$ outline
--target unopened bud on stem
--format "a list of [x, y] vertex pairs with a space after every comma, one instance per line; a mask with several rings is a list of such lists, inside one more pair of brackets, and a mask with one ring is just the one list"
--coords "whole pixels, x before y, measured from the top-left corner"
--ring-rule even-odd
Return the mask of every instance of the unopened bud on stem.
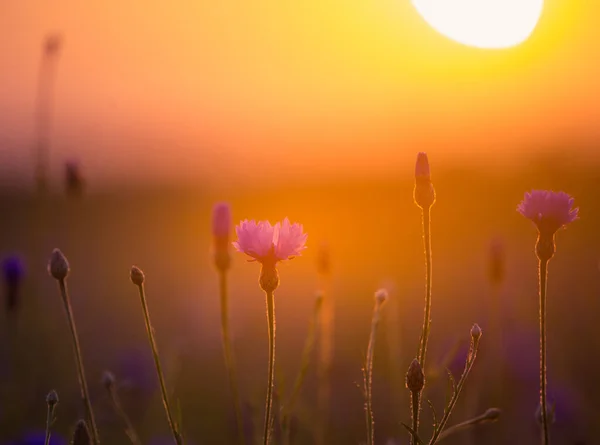
[[380, 289], [375, 292], [375, 299], [377, 303], [377, 304], [381, 305], [386, 302], [389, 296], [388, 291], [385, 289]]
[[471, 329], [471, 336], [473, 340], [473, 341], [478, 342], [481, 337], [482, 333], [482, 331], [480, 327], [476, 322]]
[[76, 425], [75, 429], [71, 443], [73, 445], [91, 445], [91, 438], [86, 424], [84, 420], [79, 420]]
[[51, 276], [57, 280], [64, 280], [67, 276], [70, 270], [69, 264], [65, 256], [60, 250], [56, 248], [53, 251], [50, 258], [48, 266], [48, 270]]
[[113, 373], [109, 371], [105, 371], [103, 374], [102, 379], [102, 383], [105, 388], [109, 390], [114, 387], [114, 385], [116, 381], [116, 379]]
[[417, 359], [413, 359], [410, 365], [406, 375], [406, 387], [413, 393], [419, 393], [423, 389], [425, 382], [425, 377], [421, 365]]
[[426, 153], [421, 152], [418, 153], [415, 170], [415, 180], [414, 199], [416, 204], [423, 209], [428, 209], [435, 203], [435, 191], [431, 180], [429, 163], [428, 158]]
[[51, 390], [48, 394], [46, 398], [47, 405], [50, 407], [54, 407], [58, 402], [59, 400], [57, 392], [55, 390]]
[[132, 266], [130, 273], [130, 278], [131, 280], [135, 285], [140, 286], [144, 283], [145, 278], [144, 274], [142, 270], [136, 266]]

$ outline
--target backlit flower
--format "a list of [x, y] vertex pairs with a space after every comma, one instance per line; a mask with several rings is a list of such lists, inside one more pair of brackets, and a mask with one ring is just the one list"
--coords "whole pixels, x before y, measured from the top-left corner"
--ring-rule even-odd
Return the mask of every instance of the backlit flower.
[[285, 218], [283, 222], [277, 223], [273, 226], [267, 221], [253, 221], [243, 220], [236, 228], [236, 232], [238, 240], [232, 244], [238, 251], [246, 254], [258, 261], [262, 263], [266, 262], [273, 263], [299, 256], [306, 247], [307, 234], [303, 233], [303, 226], [298, 223], [291, 224], [288, 218]]
[[571, 196], [563, 192], [557, 192], [542, 190], [533, 190], [525, 194], [524, 199], [517, 207], [517, 211], [530, 220], [537, 226], [538, 230], [541, 234], [550, 235], [554, 234], [557, 230], [578, 219], [578, 208], [572, 208], [574, 200]]

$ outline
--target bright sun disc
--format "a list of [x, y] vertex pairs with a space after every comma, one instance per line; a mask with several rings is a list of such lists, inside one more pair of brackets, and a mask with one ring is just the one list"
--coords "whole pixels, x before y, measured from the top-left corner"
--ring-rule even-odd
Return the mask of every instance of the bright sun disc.
[[543, 8], [543, 0], [412, 0], [413, 4], [422, 17], [435, 29], [442, 34], [462, 44], [482, 48], [505, 48], [520, 44], [530, 36], [538, 22]]

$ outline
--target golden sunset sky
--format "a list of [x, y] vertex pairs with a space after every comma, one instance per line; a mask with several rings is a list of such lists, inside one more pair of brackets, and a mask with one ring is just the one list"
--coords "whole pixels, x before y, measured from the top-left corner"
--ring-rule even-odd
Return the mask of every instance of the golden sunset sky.
[[598, 122], [600, 115], [600, 2], [589, 0], [547, 0], [541, 21], [529, 40], [520, 46], [502, 50], [481, 50], [460, 45], [437, 33], [424, 22], [408, 0], [223, 0], [219, 1], [191, 0], [157, 1], [145, 0], [4, 0], [0, 7], [0, 163], [4, 177], [30, 176], [34, 102], [43, 37], [56, 30], [65, 37], [57, 71], [52, 165], [56, 175], [66, 158], [80, 159], [91, 182], [133, 180], [170, 181], [227, 180], [256, 181], [266, 177], [279, 178], [392, 175], [414, 159], [415, 151], [427, 151], [437, 159], [456, 159], [511, 161], [530, 151], [575, 138], [576, 151], [600, 138]]

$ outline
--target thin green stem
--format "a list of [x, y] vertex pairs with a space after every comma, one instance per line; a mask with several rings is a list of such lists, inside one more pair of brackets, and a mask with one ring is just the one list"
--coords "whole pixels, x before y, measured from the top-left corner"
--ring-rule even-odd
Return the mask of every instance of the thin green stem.
[[243, 426], [243, 421], [240, 394], [237, 382], [237, 376], [234, 357], [232, 349], [231, 340], [229, 319], [228, 298], [227, 274], [225, 270], [219, 270], [219, 280], [221, 311], [221, 322], [224, 357], [229, 379], [230, 388], [233, 401], [239, 442], [241, 445], [245, 445], [245, 438]]
[[123, 408], [116, 388], [115, 388], [113, 384], [109, 390], [109, 395], [114, 409], [117, 415], [121, 418], [125, 425], [126, 429], [126, 434], [132, 443], [132, 445], [143, 445], [129, 417]]
[[542, 434], [542, 445], [549, 445], [549, 433], [547, 407], [547, 368], [546, 337], [546, 301], [547, 279], [547, 270], [548, 260], [540, 260], [539, 265], [539, 280], [540, 314], [539, 312], [540, 320], [540, 394], [541, 412]]
[[269, 445], [271, 437], [272, 411], [273, 388], [274, 384], [275, 358], [275, 331], [276, 327], [275, 316], [275, 311], [274, 292], [268, 290], [266, 293], [267, 315], [269, 343], [269, 354], [267, 392], [265, 411], [265, 417], [263, 437], [263, 441], [264, 445]]
[[[431, 313], [432, 260], [431, 245], [430, 214], [431, 207], [422, 208], [423, 232], [424, 245], [426, 264], [426, 296], [422, 332], [419, 351], [417, 358], [425, 373], [426, 368], [425, 361], [426, 357], [429, 333], [430, 333]], [[416, 415], [413, 416], [413, 429], [415, 433], [412, 438], [413, 445], [417, 444], [417, 437], [418, 433], [421, 399], [422, 392], [418, 395]]]
[[160, 385], [163, 402], [169, 426], [171, 430], [174, 439], [177, 445], [183, 445], [182, 435], [177, 431], [177, 426], [174, 421], [170, 405], [163, 372], [155, 339], [149, 313], [143, 284], [138, 285], [139, 294], [143, 311], [146, 328], [154, 359], [156, 369]]
[[67, 317], [73, 343], [81, 395], [91, 431], [92, 441], [94, 444], [99, 445], [99, 436], [91, 403], [87, 384], [78, 336], [67, 286], [66, 281], [63, 279], [59, 281], [59, 287]]
[[48, 404], [47, 413], [46, 427], [45, 436], [45, 445], [49, 445], [50, 441], [51, 433], [51, 427], [53, 420], [54, 414], [55, 404]]

